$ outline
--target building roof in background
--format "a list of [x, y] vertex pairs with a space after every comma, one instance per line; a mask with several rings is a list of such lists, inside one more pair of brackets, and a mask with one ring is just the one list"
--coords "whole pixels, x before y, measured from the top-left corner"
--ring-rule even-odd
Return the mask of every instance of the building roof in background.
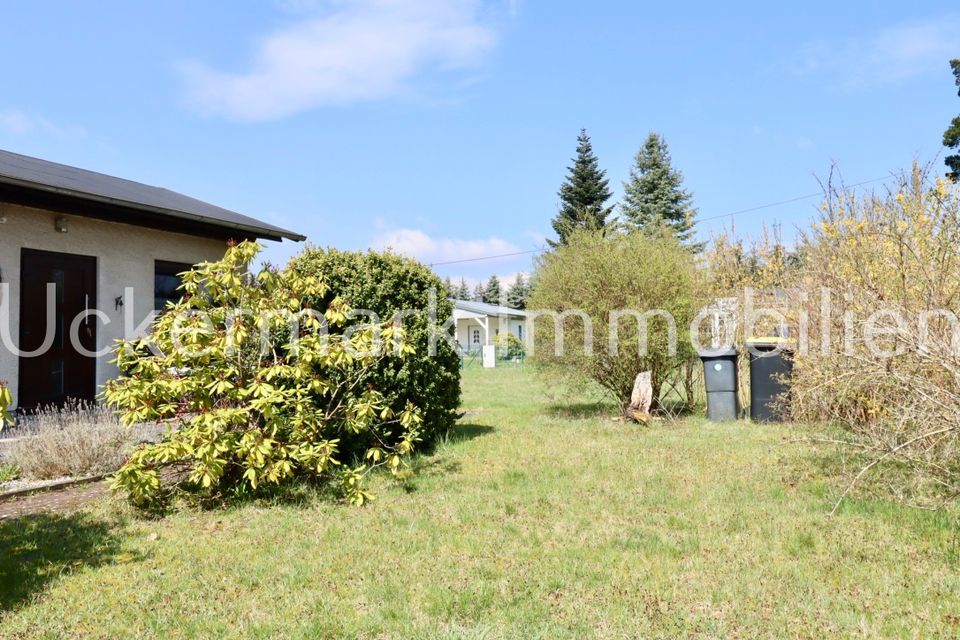
[[504, 306], [490, 304], [479, 302], [450, 299], [456, 309], [472, 313], [489, 316], [498, 316], [505, 315], [509, 316], [526, 317], [527, 313], [525, 311]]
[[296, 241], [305, 241], [305, 236], [170, 190], [61, 164], [0, 150], [0, 185], [4, 184], [94, 202], [104, 203], [141, 211], [168, 218], [194, 222], [230, 230], [235, 230], [251, 236], [279, 241], [285, 238]]

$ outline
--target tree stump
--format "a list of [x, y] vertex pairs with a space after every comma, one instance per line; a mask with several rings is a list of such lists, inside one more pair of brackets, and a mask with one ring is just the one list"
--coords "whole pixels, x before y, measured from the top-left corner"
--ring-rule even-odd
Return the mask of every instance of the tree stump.
[[650, 409], [653, 397], [652, 379], [652, 375], [651, 371], [645, 371], [638, 374], [635, 380], [631, 396], [630, 404], [627, 410], [627, 417], [642, 424], [647, 424], [650, 420]]

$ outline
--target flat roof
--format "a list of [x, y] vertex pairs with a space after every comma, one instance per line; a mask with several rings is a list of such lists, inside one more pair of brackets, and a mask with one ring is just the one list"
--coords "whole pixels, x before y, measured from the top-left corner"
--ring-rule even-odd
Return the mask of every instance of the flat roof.
[[[88, 201], [108, 204], [145, 212], [174, 220], [188, 221], [241, 232], [255, 237], [280, 241], [284, 238], [299, 242], [305, 240], [305, 236], [170, 190], [87, 170], [0, 150], [0, 184], [4, 184]], [[129, 224], [139, 224], [135, 220]]]

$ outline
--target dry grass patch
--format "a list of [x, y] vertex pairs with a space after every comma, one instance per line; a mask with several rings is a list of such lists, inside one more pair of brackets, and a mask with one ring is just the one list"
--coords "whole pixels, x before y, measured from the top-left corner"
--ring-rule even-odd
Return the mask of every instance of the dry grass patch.
[[109, 409], [93, 404], [73, 403], [61, 408], [45, 408], [26, 418], [18, 428], [19, 438], [9, 446], [7, 461], [19, 469], [22, 478], [32, 480], [45, 480], [63, 477], [77, 477], [111, 472], [119, 468], [136, 442], [136, 433], [121, 426], [117, 418]]

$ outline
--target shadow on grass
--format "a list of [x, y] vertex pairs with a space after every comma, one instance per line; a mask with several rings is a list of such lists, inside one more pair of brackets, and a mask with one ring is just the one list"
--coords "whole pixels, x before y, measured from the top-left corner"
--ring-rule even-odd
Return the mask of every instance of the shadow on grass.
[[599, 402], [569, 403], [557, 403], [546, 406], [546, 413], [552, 417], [570, 419], [610, 418], [619, 415], [619, 411], [607, 402]]
[[[171, 475], [165, 497], [149, 508], [137, 510], [137, 516], [146, 519], [161, 519], [184, 508], [198, 509], [202, 511], [213, 512], [226, 509], [238, 509], [252, 504], [267, 507], [308, 507], [319, 502], [334, 504], [343, 503], [343, 495], [338, 485], [329, 478], [315, 479], [300, 477], [279, 484], [261, 483], [255, 490], [236, 479], [228, 484], [237, 488], [207, 495], [197, 485], [184, 481], [187, 474], [180, 474], [179, 479]], [[493, 432], [493, 427], [471, 423], [455, 425], [436, 441], [422, 448], [416, 449], [413, 457], [409, 461], [409, 474], [401, 470], [394, 480], [409, 490], [410, 478], [427, 477], [459, 473], [461, 466], [459, 462], [445, 460], [443, 456], [434, 457], [448, 447], [463, 443]], [[368, 462], [355, 452], [340, 459], [351, 468]], [[390, 477], [389, 472], [384, 467], [373, 471], [374, 477]]]
[[86, 513], [79, 512], [71, 514], [42, 514], [28, 515], [0, 521], [0, 614], [10, 611], [23, 604], [53, 581], [74, 570], [100, 566], [111, 561], [118, 551], [119, 541], [113, 524]]
[[410, 468], [414, 472], [413, 478], [424, 478], [454, 474], [459, 473], [462, 467], [461, 463], [457, 461], [451, 461], [440, 458], [417, 458], [411, 462]]
[[424, 456], [430, 456], [449, 446], [454, 446], [492, 433], [496, 430], [491, 426], [472, 423], [458, 423], [452, 427], [444, 434], [437, 438], [435, 441], [424, 446], [417, 452]]
[[454, 426], [447, 433], [447, 441], [451, 443], [456, 443], [468, 441], [492, 433], [495, 429], [489, 425], [469, 424], [465, 424], [461, 423]]
[[703, 416], [706, 412], [706, 407], [700, 404], [688, 405], [685, 401], [677, 400], [662, 400], [658, 415], [669, 419], [678, 420], [696, 416]]
[[[616, 418], [621, 414], [618, 407], [608, 401], [598, 401], [600, 402], [562, 403], [554, 403], [546, 407], [547, 414], [553, 417], [576, 420], [593, 419], [605, 419]], [[685, 403], [663, 402], [659, 410], [655, 413], [655, 417], [678, 420], [703, 414], [699, 407], [688, 407]]]
[[458, 460], [450, 460], [446, 454], [451, 448], [494, 432], [494, 427], [470, 423], [466, 424], [461, 423], [456, 425], [430, 446], [421, 450], [410, 462], [409, 473], [402, 472], [398, 475], [397, 482], [408, 494], [418, 490], [418, 482], [421, 480], [460, 473], [462, 466]]

